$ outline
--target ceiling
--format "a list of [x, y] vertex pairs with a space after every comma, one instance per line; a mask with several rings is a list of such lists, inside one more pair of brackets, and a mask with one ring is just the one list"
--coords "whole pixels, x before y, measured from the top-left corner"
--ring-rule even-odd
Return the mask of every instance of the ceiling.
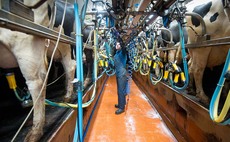
[[[155, 21], [159, 14], [161, 14], [164, 10], [169, 8], [176, 0], [88, 0], [87, 13], [85, 19], [86, 23], [91, 23], [92, 25], [92, 20], [94, 19], [98, 19], [99, 17], [104, 15], [107, 16], [113, 17], [116, 29], [120, 32], [121, 35], [123, 40], [129, 42], [129, 40], [140, 32], [144, 30]], [[79, 7], [84, 5], [85, 1], [78, 1]], [[101, 27], [105, 26], [102, 21]]]

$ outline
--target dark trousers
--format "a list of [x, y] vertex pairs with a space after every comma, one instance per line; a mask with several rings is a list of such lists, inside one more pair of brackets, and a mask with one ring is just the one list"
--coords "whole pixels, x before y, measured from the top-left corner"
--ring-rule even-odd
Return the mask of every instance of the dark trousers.
[[124, 109], [126, 104], [127, 87], [128, 82], [126, 74], [123, 75], [118, 77], [116, 77], [117, 81], [117, 85], [118, 97], [118, 106], [120, 109]]
[[119, 59], [120, 58], [115, 58], [115, 62], [116, 76], [117, 85], [118, 97], [118, 106], [120, 109], [124, 109], [126, 104], [126, 95], [128, 94], [127, 90], [128, 92], [128, 86], [129, 88], [128, 82], [128, 78], [126, 74], [127, 74], [126, 68], [124, 67]]
[[129, 87], [128, 82], [128, 78], [126, 74], [127, 74], [126, 67], [126, 61], [127, 59], [126, 54], [122, 53], [124, 52], [124, 50], [121, 50], [117, 51], [114, 57], [114, 63], [116, 71], [117, 86], [118, 102], [118, 106], [120, 109], [124, 109], [125, 107], [126, 101], [125, 97], [128, 93]]

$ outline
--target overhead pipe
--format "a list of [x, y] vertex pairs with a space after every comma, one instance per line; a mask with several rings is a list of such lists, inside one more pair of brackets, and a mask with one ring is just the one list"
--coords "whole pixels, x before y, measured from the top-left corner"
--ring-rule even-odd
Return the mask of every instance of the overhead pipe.
[[166, 9], [168, 9], [171, 5], [175, 3], [176, 0], [168, 0], [164, 5], [163, 7]]
[[[155, 3], [154, 8], [154, 9], [158, 9], [158, 8], [161, 4], [162, 6], [163, 0], [159, 0]], [[152, 1], [151, 0], [151, 2], [152, 2]]]
[[[152, 13], [154, 14], [152, 18], [150, 18], [148, 22], [147, 21], [146, 25], [150, 25], [152, 23], [157, 19], [158, 15], [157, 16], [156, 12]], [[149, 17], [148, 16], [148, 18], [149, 18]]]
[[[168, 0], [166, 3], [165, 0], [159, 0], [155, 3], [154, 8], [155, 9], [157, 10], [160, 6], [161, 7], [165, 8], [163, 9], [168, 9], [171, 5], [175, 3], [176, 0]], [[162, 5], [163, 5], [164, 6], [162, 6]]]
[[[127, 15], [134, 15], [132, 16], [139, 15], [147, 15], [155, 13], [156, 12], [150, 11], [151, 12], [139, 11], [131, 11], [127, 12]], [[86, 15], [95, 15], [99, 14], [107, 16], [109, 16], [109, 13], [107, 11], [101, 10], [103, 11], [88, 11], [87, 10]]]

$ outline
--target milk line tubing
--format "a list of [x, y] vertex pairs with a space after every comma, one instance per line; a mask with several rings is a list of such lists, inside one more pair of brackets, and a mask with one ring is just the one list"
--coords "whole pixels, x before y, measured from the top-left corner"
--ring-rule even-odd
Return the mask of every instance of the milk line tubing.
[[230, 106], [230, 91], [229, 89], [228, 94], [225, 101], [223, 108], [222, 108], [220, 113], [218, 112], [219, 102], [221, 94], [222, 88], [224, 85], [225, 79], [226, 81], [225, 75], [230, 72], [230, 49], [229, 49], [225, 64], [221, 75], [218, 83], [212, 97], [209, 108], [209, 112], [211, 119], [215, 122], [219, 124], [224, 125], [230, 124], [230, 118], [226, 118], [226, 116], [228, 113]]
[[[114, 62], [111, 51], [112, 51], [111, 46], [109, 45], [113, 44], [112, 37], [109, 42], [109, 37], [110, 39], [109, 35], [111, 34], [111, 30], [109, 31], [105, 31], [104, 36], [102, 42], [103, 42], [101, 51], [99, 51], [99, 67], [102, 67], [105, 71], [108, 76], [110, 76], [114, 75], [116, 71], [115, 70]], [[112, 28], [114, 25], [114, 21], [111, 17], [107, 17], [106, 15], [106, 28], [111, 26]], [[102, 17], [99, 21], [101, 22]], [[100, 27], [100, 22], [99, 25]]]
[[[182, 27], [185, 25], [185, 16], [186, 8], [184, 4], [184, 0], [178, 0], [172, 8], [172, 12], [170, 13], [169, 17], [164, 18], [164, 23], [170, 21], [174, 20], [175, 19], [178, 23], [179, 30], [180, 34], [180, 41], [182, 56], [183, 63], [183, 67], [185, 74], [185, 79], [183, 74], [181, 75], [182, 77], [183, 82], [184, 82], [183, 86], [177, 86], [173, 81], [172, 76], [172, 72], [170, 75], [170, 83], [172, 87], [178, 90], [183, 90], [187, 88], [189, 82], [188, 67], [187, 61], [186, 58], [185, 44], [184, 39], [184, 35]], [[177, 75], [176, 77], [178, 77]]]
[[82, 31], [81, 24], [82, 23], [84, 23], [85, 14], [86, 12], [86, 8], [88, 4], [88, 0], [84, 3], [83, 12], [82, 10], [81, 17], [82, 15], [81, 20], [78, 11], [78, 4], [76, 0], [75, 0], [74, 5], [74, 9], [76, 28], [76, 56], [77, 60], [76, 63], [78, 67], [77, 66], [76, 74], [77, 80], [78, 78], [77, 85], [78, 103], [78, 115], [76, 119], [76, 122], [74, 135], [73, 142], [77, 142], [78, 140], [81, 142], [83, 142], [84, 141], [83, 136], [83, 111], [82, 104], [83, 88], [83, 84], [84, 80], [83, 75], [83, 64], [82, 60], [83, 50], [81, 31]]

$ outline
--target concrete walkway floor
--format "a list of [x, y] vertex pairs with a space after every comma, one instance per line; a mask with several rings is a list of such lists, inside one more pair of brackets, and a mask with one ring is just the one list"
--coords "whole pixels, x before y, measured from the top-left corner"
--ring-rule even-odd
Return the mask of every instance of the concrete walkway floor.
[[128, 105], [126, 112], [119, 115], [115, 115], [116, 108], [114, 106], [117, 102], [117, 93], [116, 76], [111, 76], [106, 84], [105, 89], [101, 97], [101, 101], [98, 107], [97, 113], [93, 115], [94, 120], [91, 125], [84, 141], [87, 142], [178, 142], [174, 137], [171, 132], [167, 127], [154, 107], [150, 103], [146, 97], [138, 88], [132, 80], [131, 87], [131, 92], [129, 96], [129, 100]]

